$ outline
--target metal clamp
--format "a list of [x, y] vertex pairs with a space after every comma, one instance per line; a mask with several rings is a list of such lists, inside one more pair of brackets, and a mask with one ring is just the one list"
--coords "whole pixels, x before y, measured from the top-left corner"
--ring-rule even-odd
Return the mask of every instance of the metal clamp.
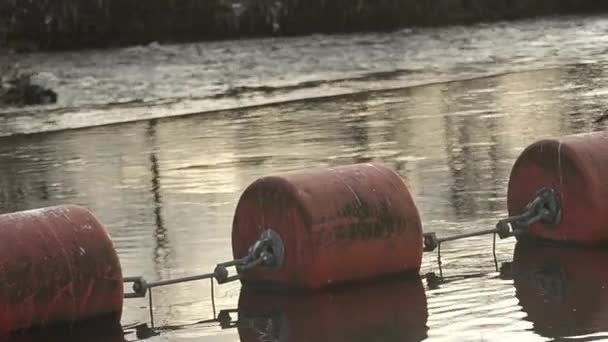
[[431, 233], [427, 233], [423, 234], [423, 251], [425, 252], [429, 252], [435, 250], [440, 244], [440, 242], [435, 232], [429, 232]]
[[539, 222], [544, 224], [549, 228], [554, 227], [561, 223], [562, 215], [560, 196], [556, 191], [550, 188], [543, 188], [537, 193], [535, 197], [526, 207], [524, 213], [501, 220], [496, 224], [496, 230], [501, 239], [512, 236], [516, 236], [522, 234], [532, 225]]
[[218, 275], [217, 280], [221, 284], [229, 280], [228, 275], [227, 267], [234, 266], [239, 274], [259, 266], [262, 266], [274, 270], [278, 270], [283, 266], [285, 251], [284, 244], [280, 236], [273, 229], [267, 229], [262, 233], [260, 237], [248, 250], [248, 255], [240, 259], [218, 264], [214, 273]]
[[245, 271], [260, 265], [274, 270], [278, 270], [283, 266], [285, 251], [284, 244], [280, 236], [273, 229], [266, 229], [261, 235], [254, 245], [250, 247], [248, 256], [244, 258], [241, 264], [236, 265], [238, 272]]
[[138, 298], [145, 297], [148, 287], [146, 280], [140, 276], [138, 277], [127, 277], [123, 278], [123, 283], [133, 283], [132, 288], [133, 292], [124, 292], [124, 298]]

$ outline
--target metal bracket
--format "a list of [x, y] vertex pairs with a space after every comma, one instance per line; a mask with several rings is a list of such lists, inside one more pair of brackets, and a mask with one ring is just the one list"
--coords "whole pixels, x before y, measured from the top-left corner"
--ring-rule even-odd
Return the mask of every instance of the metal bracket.
[[146, 281], [143, 277], [140, 276], [136, 277], [127, 277], [123, 278], [123, 283], [133, 283], [132, 288], [133, 292], [128, 292], [124, 293], [124, 298], [138, 298], [145, 297], [148, 289], [148, 286]]
[[229, 276], [228, 267], [234, 266], [239, 274], [259, 266], [267, 267], [273, 270], [280, 270], [283, 265], [285, 253], [285, 249], [284, 244], [280, 236], [273, 229], [268, 229], [263, 232], [258, 240], [249, 248], [249, 252], [247, 256], [243, 258], [217, 264], [213, 272], [205, 274], [153, 282], [148, 282], [142, 277], [124, 277], [123, 283], [133, 283], [132, 287], [133, 291], [124, 294], [124, 298], [138, 298], [145, 297], [149, 289], [162, 286], [205, 279], [215, 279], [220, 285], [229, 282], [239, 279], [239, 275]]
[[438, 247], [440, 243], [438, 238], [435, 232], [429, 232], [431, 233], [427, 233], [423, 234], [423, 251], [425, 252], [429, 252], [434, 250]]
[[539, 222], [543, 223], [549, 228], [555, 227], [561, 223], [562, 217], [561, 201], [559, 193], [550, 188], [544, 188], [539, 190], [534, 198], [526, 207], [524, 213], [501, 220], [496, 224], [496, 229], [501, 239], [512, 236], [522, 234], [532, 225]]
[[284, 244], [279, 234], [271, 229], [266, 229], [261, 235], [254, 245], [249, 248], [249, 255], [244, 258], [244, 263], [236, 266], [239, 272], [247, 270], [260, 265], [276, 270], [281, 269], [283, 265], [285, 252]]

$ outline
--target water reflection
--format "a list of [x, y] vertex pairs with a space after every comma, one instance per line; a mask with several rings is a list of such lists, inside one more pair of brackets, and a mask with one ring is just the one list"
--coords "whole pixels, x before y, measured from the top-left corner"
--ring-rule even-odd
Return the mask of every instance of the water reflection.
[[518, 243], [515, 249], [511, 270], [517, 297], [522, 308], [527, 315], [526, 319], [534, 324], [533, 330], [542, 336], [553, 338], [578, 336], [608, 331], [608, 274], [605, 269], [608, 258], [608, 251], [600, 249], [587, 249], [559, 246], [541, 246], [522, 243]]
[[399, 276], [386, 278], [379, 281], [344, 286], [317, 293], [281, 293], [259, 292], [241, 289], [237, 308], [221, 310], [214, 318], [201, 320], [193, 323], [180, 325], [163, 325], [156, 327], [153, 320], [148, 324], [140, 324], [135, 327], [136, 336], [142, 340], [171, 331], [178, 331], [200, 326], [212, 325], [223, 330], [237, 330], [241, 342], [263, 342], [318, 341], [368, 341], [372, 340], [393, 341], [423, 341], [427, 336], [427, 321], [428, 315], [426, 298], [421, 278], [417, 276]]
[[427, 307], [425, 294], [420, 278], [390, 280], [376, 284], [370, 284], [342, 289], [339, 291], [308, 295], [287, 296], [257, 294], [242, 290], [239, 302], [239, 317], [238, 329], [241, 342], [253, 342], [274, 341], [278, 342], [297, 341], [420, 341], [427, 337]]
[[79, 324], [72, 326], [60, 326], [38, 330], [17, 333], [3, 342], [52, 342], [56, 341], [69, 342], [78, 342], [82, 341], [95, 342], [125, 342], [125, 333], [120, 325], [113, 319], [100, 319]]
[[[456, 216], [460, 219], [470, 218], [479, 212], [495, 212], [498, 208], [495, 201], [478, 201], [480, 195], [496, 198], [501, 190], [496, 182], [499, 178], [497, 163], [501, 160], [496, 152], [497, 146], [497, 136], [500, 131], [493, 116], [496, 112], [495, 105], [495, 92], [486, 90], [495, 88], [500, 79], [482, 79], [471, 86], [460, 83], [447, 84], [443, 92], [446, 111], [455, 115], [445, 115], [446, 153], [449, 171], [454, 183], [450, 188], [451, 201], [456, 211]], [[473, 111], [478, 115], [470, 115]]]
[[[160, 179], [159, 164], [157, 153], [156, 132], [157, 120], [152, 120], [148, 122], [147, 135], [149, 139], [150, 153], [151, 188], [153, 196], [155, 225], [156, 228], [154, 233], [155, 241], [155, 245], [154, 252], [156, 264], [160, 269], [165, 268], [168, 256], [170, 252], [167, 231], [162, 214], [162, 200]], [[156, 275], [160, 275], [159, 271]]]

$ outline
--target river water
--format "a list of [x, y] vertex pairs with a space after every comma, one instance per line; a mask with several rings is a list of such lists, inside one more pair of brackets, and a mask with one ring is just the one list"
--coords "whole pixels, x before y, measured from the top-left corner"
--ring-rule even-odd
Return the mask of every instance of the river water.
[[[1, 128], [4, 135], [38, 131], [55, 131], [0, 139], [0, 211], [6, 212], [70, 202], [88, 206], [110, 230], [126, 275], [142, 275], [151, 280], [209, 272], [217, 262], [231, 259], [230, 234], [233, 213], [241, 191], [260, 176], [311, 168], [374, 161], [389, 165], [406, 177], [423, 219], [424, 231], [447, 235], [492, 227], [506, 214], [506, 187], [512, 163], [525, 146], [540, 138], [605, 129], [603, 124], [594, 122], [605, 110], [608, 93], [607, 17], [550, 19], [381, 34], [260, 40], [199, 44], [199, 52], [190, 45], [26, 56], [42, 65], [47, 79], [57, 83], [63, 100], [53, 109], [10, 109]], [[147, 338], [151, 341], [411, 341], [552, 340], [567, 337], [596, 340], [608, 333], [608, 278], [603, 276], [607, 252], [564, 249], [526, 249], [509, 239], [498, 242], [494, 259], [491, 235], [444, 245], [440, 270], [436, 253], [424, 254], [421, 280], [404, 279], [388, 283], [369, 284], [309, 298], [276, 299], [284, 308], [271, 314], [253, 306], [242, 318], [235, 312], [253, 302], [265, 300], [240, 293], [239, 283], [216, 286], [213, 298], [209, 282], [190, 283], [153, 290], [154, 331], [146, 299], [127, 299], [123, 320], [128, 341]], [[185, 109], [231, 106], [348, 91], [390, 88], [412, 83], [425, 85], [176, 117], [170, 102]], [[62, 128], [109, 123], [111, 117], [123, 122], [160, 116], [164, 118], [73, 130]], [[220, 313], [231, 315], [232, 325], [212, 320]], [[151, 103], [107, 104], [144, 98]], [[194, 92], [207, 99], [188, 102]], [[453, 78], [473, 78], [465, 81], [437, 82]]]
[[59, 94], [58, 103], [51, 106], [21, 109], [11, 108], [0, 110], [10, 115], [0, 116], [0, 136], [24, 132], [28, 133], [164, 117], [298, 99], [408, 86], [559, 66], [566, 64], [605, 61], [608, 24], [605, 16], [588, 17], [554, 18], [442, 28], [407, 29], [391, 33], [328, 36], [322, 35], [294, 38], [277, 38], [176, 45], [150, 45], [98, 51], [23, 55], [18, 57], [20, 63], [37, 71], [35, 82], [54, 88]]

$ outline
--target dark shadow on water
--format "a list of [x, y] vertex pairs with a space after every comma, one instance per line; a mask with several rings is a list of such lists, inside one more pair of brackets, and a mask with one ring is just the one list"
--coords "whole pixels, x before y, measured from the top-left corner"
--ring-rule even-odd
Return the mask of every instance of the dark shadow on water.
[[575, 247], [542, 245], [527, 243], [517, 243], [512, 264], [503, 264], [502, 270], [503, 278], [513, 277], [516, 294], [523, 311], [527, 314], [526, 320], [533, 323], [533, 331], [542, 336], [563, 341], [590, 341], [597, 337], [575, 337], [608, 331], [608, 273], [606, 266], [608, 259], [608, 249], [580, 249]]
[[274, 341], [372, 341], [376, 340], [389, 341], [421, 341], [427, 337], [427, 320], [428, 316], [426, 296], [420, 278], [388, 280], [377, 284], [344, 288], [337, 292], [332, 291], [309, 295], [277, 295], [254, 293], [243, 289], [239, 302], [239, 318], [238, 331], [242, 342], [262, 342], [269, 336]]
[[348, 132], [348, 136], [352, 142], [353, 146], [355, 147], [356, 155], [354, 158], [354, 163], [361, 163], [370, 162], [370, 160], [367, 156], [370, 150], [370, 141], [368, 124], [369, 124], [367, 116], [361, 114], [368, 110], [363, 105], [360, 110], [352, 114], [346, 125]]
[[223, 329], [237, 329], [241, 342], [253, 342], [274, 341], [278, 342], [299, 341], [423, 341], [427, 336], [427, 321], [428, 317], [427, 300], [421, 278], [409, 276], [385, 279], [379, 282], [344, 286], [334, 289], [315, 293], [281, 294], [242, 289], [239, 298], [238, 309], [220, 311], [216, 318], [201, 321], [187, 325], [175, 326], [165, 325], [154, 329], [142, 324], [136, 328], [138, 338], [148, 338], [159, 334], [203, 324], [219, 325]]
[[16, 333], [11, 336], [4, 339], [0, 337], [0, 340], [8, 342], [76, 342], [84, 341], [91, 342], [125, 342], [125, 333], [120, 325], [115, 318], [102, 319], [89, 321], [70, 326], [59, 326], [48, 328]]
[[153, 195], [154, 205], [155, 230], [154, 235], [155, 245], [154, 258], [157, 264], [161, 264], [160, 269], [164, 269], [164, 266], [169, 255], [169, 244], [167, 232], [162, 214], [163, 203], [162, 201], [159, 165], [156, 148], [156, 136], [157, 120], [151, 120], [148, 124], [147, 134], [150, 141], [150, 169], [152, 177], [151, 180], [151, 191]]

